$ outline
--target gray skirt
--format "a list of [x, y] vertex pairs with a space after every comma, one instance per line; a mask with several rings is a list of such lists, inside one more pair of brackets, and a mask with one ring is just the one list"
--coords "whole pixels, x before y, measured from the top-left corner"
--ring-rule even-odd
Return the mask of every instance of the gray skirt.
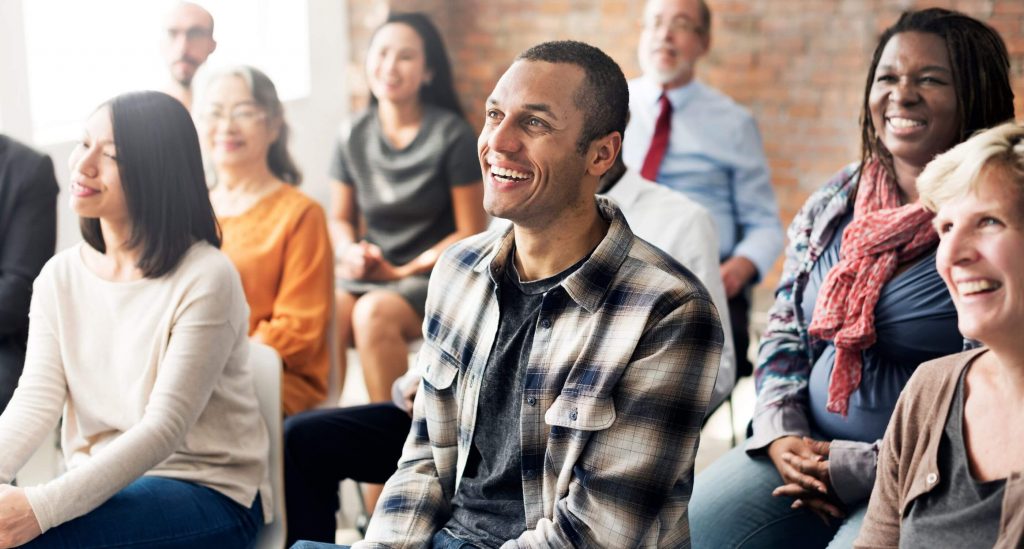
[[381, 290], [395, 292], [407, 301], [420, 318], [423, 319], [429, 278], [429, 273], [420, 275], [413, 275], [402, 279], [391, 281], [370, 281], [336, 278], [336, 287], [358, 297], [370, 292]]

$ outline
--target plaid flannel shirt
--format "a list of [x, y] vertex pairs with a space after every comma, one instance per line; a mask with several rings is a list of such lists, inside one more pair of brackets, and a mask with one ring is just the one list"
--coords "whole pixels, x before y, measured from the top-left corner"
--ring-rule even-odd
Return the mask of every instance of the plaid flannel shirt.
[[[543, 297], [523, 386], [509, 389], [523, 399], [519, 436], [522, 454], [522, 475], [527, 531], [504, 547], [690, 547], [687, 511], [700, 428], [718, 368], [722, 334], [717, 312], [699, 279], [663, 252], [633, 236], [620, 211], [608, 200], [597, 198], [600, 214], [611, 223], [607, 234], [583, 266]], [[513, 234], [490, 232], [464, 240], [445, 252], [432, 273], [424, 323], [424, 341], [417, 359], [425, 375], [415, 402], [412, 428], [395, 475], [388, 481], [361, 547], [425, 547], [450, 516], [450, 504], [466, 468], [478, 413], [487, 413], [486, 403], [479, 403], [481, 380], [500, 320], [496, 291], [513, 244]]]

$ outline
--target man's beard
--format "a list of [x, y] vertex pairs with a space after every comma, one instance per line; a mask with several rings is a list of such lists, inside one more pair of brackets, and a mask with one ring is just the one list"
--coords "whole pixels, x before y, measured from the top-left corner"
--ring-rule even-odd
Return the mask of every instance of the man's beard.
[[[176, 60], [172, 63], [172, 69], [171, 73], [173, 78], [178, 84], [184, 88], [190, 88], [195, 75], [198, 69], [199, 64], [190, 58], [184, 57], [183, 58]], [[185, 63], [192, 67], [192, 70], [183, 72], [179, 75], [173, 70], [173, 67], [178, 63]]]
[[664, 85], [675, 80], [684, 74], [693, 72], [693, 63], [686, 60], [681, 60], [670, 67], [662, 68], [658, 66], [657, 62], [651, 59], [652, 54], [641, 49], [638, 53], [638, 59], [643, 75], [654, 80], [659, 84]]

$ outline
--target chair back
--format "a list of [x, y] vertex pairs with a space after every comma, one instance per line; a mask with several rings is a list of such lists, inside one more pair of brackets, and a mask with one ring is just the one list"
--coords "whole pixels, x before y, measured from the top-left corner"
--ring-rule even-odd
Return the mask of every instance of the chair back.
[[273, 494], [273, 521], [261, 527], [256, 546], [261, 549], [282, 549], [286, 541], [286, 523], [284, 499], [284, 470], [282, 424], [282, 394], [281, 389], [282, 361], [274, 349], [261, 343], [250, 342], [250, 352], [249, 361], [260, 409], [268, 428], [270, 442], [269, 473]]
[[340, 353], [347, 351], [339, 348], [339, 344], [337, 330], [337, 310], [333, 302], [331, 304], [331, 313], [327, 338], [329, 358], [329, 373], [326, 399], [316, 407], [320, 409], [338, 408], [343, 386], [345, 381], [342, 377]]

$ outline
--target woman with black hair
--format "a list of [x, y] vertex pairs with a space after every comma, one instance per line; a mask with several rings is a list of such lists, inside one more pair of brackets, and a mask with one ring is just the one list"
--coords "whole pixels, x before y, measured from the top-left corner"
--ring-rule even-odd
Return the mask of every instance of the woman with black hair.
[[752, 438], [711, 465], [696, 478], [689, 508], [693, 547], [850, 547], [858, 534], [874, 480], [878, 447], [901, 392], [920, 363], [961, 350], [963, 341], [957, 326], [957, 311], [935, 266], [938, 237], [931, 224], [933, 216], [919, 201], [915, 183], [927, 163], [977, 131], [1014, 118], [1007, 49], [996, 30], [959, 12], [934, 8], [905, 13], [881, 35], [870, 65], [863, 95], [861, 161], [848, 165], [811, 196], [790, 225], [785, 265], [761, 345], [755, 375], [758, 391]]
[[486, 217], [482, 205], [483, 190], [474, 132], [464, 118], [453, 86], [450, 66], [439, 32], [425, 15], [417, 13], [393, 14], [374, 33], [366, 60], [366, 73], [371, 93], [371, 107], [352, 122], [335, 149], [330, 176], [334, 178], [331, 221], [337, 264], [337, 318], [341, 349], [355, 343], [371, 402], [389, 401], [393, 382], [407, 369], [407, 341], [419, 339], [429, 274], [439, 254], [451, 243], [486, 229]]
[[[216, 221], [208, 198], [197, 135], [188, 112], [177, 100], [156, 91], [119, 95], [93, 112], [69, 160], [71, 207], [80, 217], [84, 243], [61, 252], [49, 261], [34, 284], [25, 370], [12, 400], [0, 422], [0, 547], [144, 546], [244, 547], [252, 545], [271, 503], [267, 470], [268, 440], [248, 367], [247, 307], [237, 272], [221, 251]], [[61, 418], [62, 445], [68, 472], [45, 484], [25, 489], [8, 484]]]

